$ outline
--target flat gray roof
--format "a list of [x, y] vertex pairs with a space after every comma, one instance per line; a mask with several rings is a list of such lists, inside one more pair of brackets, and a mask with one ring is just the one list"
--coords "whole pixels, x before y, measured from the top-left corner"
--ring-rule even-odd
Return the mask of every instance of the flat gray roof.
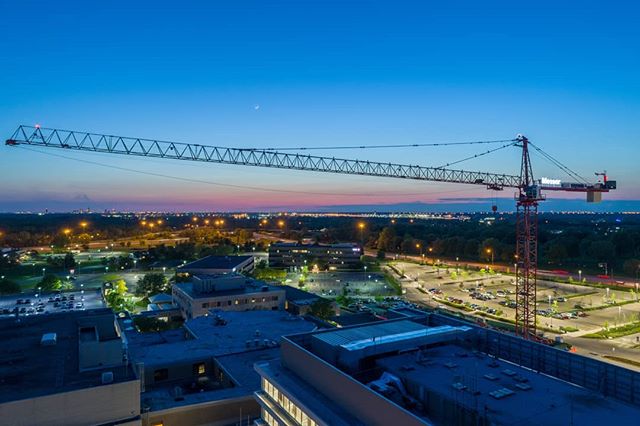
[[183, 394], [182, 399], [176, 401], [174, 390], [174, 384], [156, 385], [146, 390], [141, 396], [143, 406], [147, 407], [152, 411], [157, 411], [169, 408], [229, 399], [245, 397], [252, 397], [254, 392], [260, 388], [260, 377], [254, 368], [254, 363], [267, 361], [279, 358], [279, 348], [267, 348], [260, 350], [254, 350], [246, 353], [223, 356], [215, 359], [218, 365], [234, 382], [235, 386], [226, 388]]
[[[101, 341], [119, 339], [115, 332], [113, 312], [109, 309], [100, 309], [62, 313], [57, 314], [4, 319], [0, 320], [0, 402], [25, 399], [97, 386], [101, 385], [101, 376], [104, 371], [111, 371], [114, 375], [114, 384], [136, 379], [133, 370], [126, 366], [109, 367], [88, 371], [80, 372], [79, 363], [79, 327], [96, 326]], [[56, 333], [56, 345], [41, 346], [41, 337], [48, 333]]]
[[421, 324], [406, 320], [408, 321], [384, 321], [369, 325], [339, 329], [314, 334], [312, 338], [320, 340], [333, 346], [344, 346], [361, 341], [419, 331], [423, 331], [429, 328]]
[[456, 345], [447, 345], [423, 350], [420, 362], [414, 352], [378, 359], [377, 363], [380, 367], [402, 379], [406, 383], [414, 383], [470, 409], [487, 413], [492, 424], [505, 424], [559, 426], [571, 424], [609, 424], [615, 419], [616, 424], [639, 424], [640, 409], [613, 399], [602, 397], [596, 393], [574, 385], [501, 360], [497, 360], [476, 351], [470, 351]]
[[243, 263], [253, 258], [250, 256], [233, 256], [211, 255], [183, 265], [178, 268], [179, 270], [200, 269], [220, 269], [231, 270], [239, 266]]
[[[140, 333], [133, 329], [127, 330], [126, 334], [129, 344], [129, 351], [133, 362], [143, 362], [147, 365], [159, 365], [191, 359], [213, 357], [242, 353], [255, 350], [255, 339], [279, 342], [282, 335], [311, 332], [316, 327], [312, 323], [283, 311], [273, 311], [255, 310], [257, 311], [225, 312], [217, 313], [226, 321], [226, 325], [216, 325], [215, 316], [203, 316], [187, 321], [182, 329], [158, 333]], [[246, 347], [249, 340], [250, 346]]]
[[[246, 278], [246, 280], [242, 287], [228, 290], [209, 292], [204, 293], [196, 291], [192, 282], [186, 282], [173, 284], [175, 287], [181, 290], [192, 298], [195, 299], [208, 299], [213, 297], [217, 297], [239, 295], [261, 292], [263, 287], [267, 287], [269, 291], [275, 291], [280, 290], [284, 291], [284, 289], [279, 287], [269, 285], [262, 281], [249, 278]], [[224, 280], [226, 276], [210, 276]], [[207, 275], [198, 275], [198, 277], [205, 278], [210, 277]]]

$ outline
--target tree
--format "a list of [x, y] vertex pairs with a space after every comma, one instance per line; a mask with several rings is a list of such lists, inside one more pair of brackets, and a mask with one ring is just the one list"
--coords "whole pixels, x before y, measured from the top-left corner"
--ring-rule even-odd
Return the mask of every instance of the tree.
[[4, 278], [0, 280], [0, 294], [10, 294], [19, 293], [21, 292], [21, 288], [19, 284], [14, 281], [10, 280], [6, 278]]
[[126, 280], [125, 282], [122, 278], [114, 283], [113, 284], [113, 288], [116, 293], [123, 296], [127, 293], [128, 289], [126, 285]]
[[565, 246], [559, 243], [553, 243], [546, 249], [546, 255], [547, 259], [550, 263], [561, 264], [567, 260], [568, 254]]
[[167, 280], [164, 274], [160, 273], [148, 273], [138, 280], [136, 290], [136, 294], [142, 296], [149, 296], [164, 292], [167, 288]]
[[49, 291], [58, 290], [62, 288], [62, 282], [60, 278], [54, 274], [46, 274], [40, 281], [38, 286], [41, 287], [42, 291]]
[[323, 298], [319, 298], [310, 305], [310, 314], [314, 316], [322, 319], [326, 319], [334, 315], [335, 313], [333, 306], [333, 304], [330, 300]]
[[377, 252], [376, 257], [379, 260], [384, 260], [386, 258], [386, 254], [384, 250], [379, 249]]
[[394, 228], [386, 227], [380, 232], [377, 243], [377, 247], [379, 250], [392, 251], [395, 249], [395, 245], [396, 233]]
[[150, 317], [138, 316], [133, 317], [133, 322], [140, 332], [157, 332], [169, 330], [173, 327], [169, 322]]
[[256, 269], [253, 274], [256, 279], [270, 281], [284, 281], [286, 277], [286, 270], [282, 269], [278, 269], [265, 267], [265, 268]]
[[624, 272], [629, 276], [636, 277], [640, 274], [640, 260], [638, 259], [629, 259], [624, 262], [623, 267]]
[[68, 252], [69, 253], [66, 253], [64, 258], [63, 265], [65, 269], [71, 269], [76, 267], [77, 263], [72, 253]]

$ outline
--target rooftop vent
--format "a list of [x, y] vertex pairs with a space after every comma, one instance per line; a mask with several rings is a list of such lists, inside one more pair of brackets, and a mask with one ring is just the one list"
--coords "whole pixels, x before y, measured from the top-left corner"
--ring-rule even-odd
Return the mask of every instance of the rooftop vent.
[[57, 344], [57, 334], [55, 333], [46, 333], [42, 335], [41, 342], [40, 341], [41, 346], [53, 346]]
[[109, 372], [103, 372], [101, 378], [101, 383], [104, 384], [108, 384], [113, 383], [114, 379], [114, 375], [112, 371], [107, 371]]

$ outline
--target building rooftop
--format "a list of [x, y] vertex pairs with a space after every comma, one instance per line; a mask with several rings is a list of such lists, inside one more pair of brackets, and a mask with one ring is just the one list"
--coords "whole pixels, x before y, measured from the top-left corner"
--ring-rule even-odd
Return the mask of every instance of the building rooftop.
[[260, 377], [253, 367], [255, 363], [276, 359], [279, 355], [279, 348], [264, 348], [243, 353], [224, 356], [214, 358], [217, 364], [234, 383], [232, 387], [215, 388], [208, 390], [192, 392], [183, 392], [180, 398], [175, 398], [175, 383], [169, 383], [165, 385], [155, 385], [144, 392], [141, 401], [144, 408], [155, 411], [176, 407], [185, 406], [213, 401], [224, 400], [250, 395], [260, 388]]
[[383, 321], [375, 324], [331, 330], [322, 333], [314, 334], [312, 338], [320, 340], [333, 346], [339, 346], [347, 348], [362, 342], [373, 342], [377, 340], [386, 339], [396, 336], [401, 336], [416, 332], [423, 332], [429, 330], [429, 327], [410, 321], [397, 321], [391, 322]]
[[377, 364], [384, 370], [402, 379], [408, 389], [415, 388], [414, 384], [428, 391], [456, 401], [460, 406], [474, 410], [482, 406], [493, 424], [543, 425], [591, 424], [605, 424], [615, 418], [618, 424], [633, 424], [637, 421], [640, 409], [609, 398], [603, 397], [594, 392], [502, 360], [498, 360], [476, 351], [467, 350], [457, 345], [450, 344], [422, 350], [419, 356], [414, 352], [377, 359]]
[[283, 285], [276, 288], [281, 288], [285, 290], [286, 295], [286, 299], [291, 302], [299, 303], [308, 302], [312, 302], [316, 300], [321, 298], [321, 296], [287, 285]]
[[198, 274], [194, 276], [201, 280], [215, 280], [215, 285], [219, 287], [228, 289], [212, 291], [203, 291], [198, 289], [205, 287], [193, 282], [175, 283], [173, 286], [181, 290], [193, 299], [226, 296], [240, 295], [254, 293], [264, 291], [277, 291], [279, 287], [268, 285], [263, 281], [257, 280], [239, 275], [232, 274], [224, 275], [212, 275]]
[[[172, 361], [202, 357], [220, 357], [226, 355], [243, 353], [264, 348], [267, 340], [267, 347], [275, 347], [283, 335], [313, 331], [315, 326], [311, 323], [282, 311], [257, 311], [223, 312], [217, 311], [215, 315], [203, 316], [187, 321], [182, 329], [158, 333], [139, 333], [134, 329], [126, 330], [131, 358], [135, 362], [143, 362], [147, 365], [160, 365]], [[216, 314], [224, 319], [226, 325], [218, 325]]]
[[173, 299], [171, 295], [164, 293], [159, 293], [148, 297], [149, 303], [154, 304], [168, 303], [172, 303]]
[[357, 243], [345, 243], [325, 244], [316, 242], [310, 243], [286, 242], [275, 242], [271, 243], [271, 247], [320, 247], [343, 248], [357, 248], [361, 246]]
[[251, 256], [221, 256], [211, 255], [183, 265], [179, 267], [179, 270], [200, 269], [209, 269], [232, 270], [253, 257]]
[[[120, 365], [94, 369], [80, 372], [80, 343], [95, 340], [103, 341], [120, 339], [115, 329], [113, 312], [109, 309], [96, 309], [92, 310], [70, 312], [53, 315], [0, 319], [0, 398], [0, 402], [25, 399], [102, 385], [102, 372], [113, 372], [113, 384], [136, 379], [131, 367]], [[48, 345], [42, 346], [41, 341], [44, 335], [55, 333], [55, 343], [52, 339]], [[88, 332], [86, 327], [95, 327], [95, 332]]]

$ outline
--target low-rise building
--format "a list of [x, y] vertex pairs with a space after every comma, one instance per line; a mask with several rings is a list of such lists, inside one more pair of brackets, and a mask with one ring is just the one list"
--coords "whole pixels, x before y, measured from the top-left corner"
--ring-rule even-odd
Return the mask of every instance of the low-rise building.
[[204, 275], [225, 274], [234, 273], [247, 274], [252, 272], [255, 267], [254, 257], [249, 255], [237, 256], [222, 256], [210, 255], [192, 262], [185, 264], [177, 268], [177, 273], [181, 274], [198, 275]]
[[462, 426], [519, 424], [526, 425], [606, 424], [613, 418], [617, 424], [636, 424], [640, 414], [640, 373], [446, 317], [436, 314], [416, 315], [412, 312], [398, 312], [400, 319], [288, 336], [282, 339], [279, 359], [257, 363], [256, 369], [262, 378], [260, 391], [256, 392], [264, 423], [271, 426], [295, 424], [307, 426], [326, 425], [458, 425]]
[[324, 301], [327, 303], [328, 307], [331, 312], [329, 316], [337, 314], [339, 310], [335, 301], [330, 299], [326, 299], [313, 293], [312, 293], [287, 285], [280, 286], [285, 290], [286, 303], [285, 301], [285, 310], [296, 315], [305, 315], [310, 313], [315, 302]]
[[210, 425], [250, 424], [260, 416], [260, 409], [253, 395], [260, 387], [260, 378], [253, 367], [256, 363], [276, 359], [279, 355], [278, 347], [282, 335], [312, 331], [315, 326], [311, 323], [282, 311], [225, 312], [216, 311], [207, 316], [202, 316], [188, 321], [179, 329], [156, 333], [141, 333], [136, 331], [129, 319], [121, 320], [127, 339], [131, 361], [138, 369], [142, 384], [140, 399], [143, 425], [184, 426]]
[[78, 425], [97, 424], [140, 425], [140, 382], [127, 359], [124, 343], [113, 312], [109, 309], [96, 309], [43, 316], [33, 316], [0, 320], [0, 422], [4, 425]]
[[237, 274], [227, 274], [225, 275], [194, 275], [190, 282], [177, 283], [172, 286], [172, 293], [174, 304], [178, 306], [186, 319], [196, 318], [208, 314], [210, 309], [216, 309], [226, 311], [269, 310], [283, 310], [285, 305], [285, 289], [268, 285], [262, 281], [257, 280]]
[[306, 266], [311, 269], [316, 267], [321, 270], [346, 270], [359, 268], [361, 263], [361, 256], [364, 254], [361, 246], [355, 243], [325, 244], [303, 244], [295, 243], [277, 242], [271, 244], [269, 248], [269, 266], [274, 267], [302, 267]]

